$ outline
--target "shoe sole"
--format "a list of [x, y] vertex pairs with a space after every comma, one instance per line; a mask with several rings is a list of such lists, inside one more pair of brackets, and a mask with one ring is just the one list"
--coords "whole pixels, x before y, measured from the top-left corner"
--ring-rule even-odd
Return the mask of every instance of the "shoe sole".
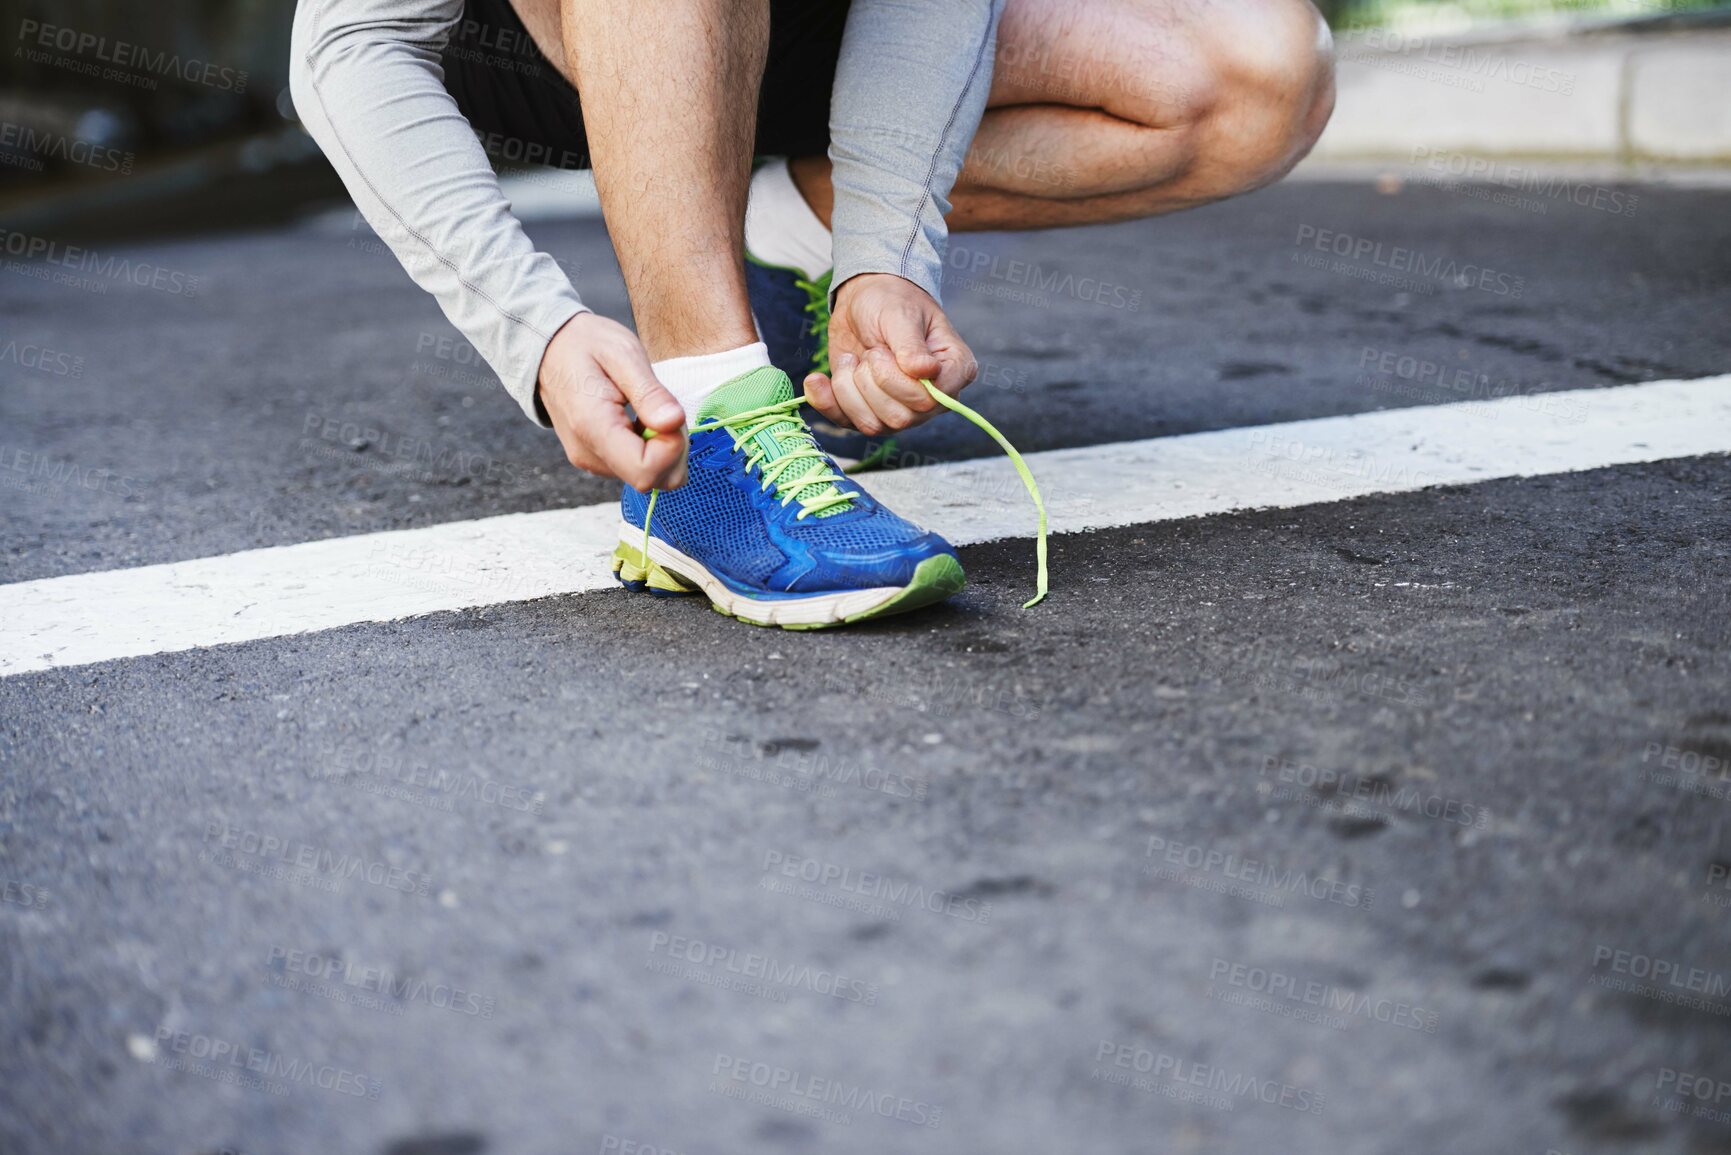
[[759, 599], [736, 593], [698, 562], [659, 539], [651, 538], [647, 565], [642, 552], [642, 531], [624, 524], [612, 561], [613, 572], [627, 589], [662, 596], [704, 595], [716, 611], [749, 624], [798, 630], [826, 628], [903, 613], [944, 600], [964, 587], [965, 577], [958, 561], [950, 555], [940, 555], [921, 562], [906, 586], [891, 586], [777, 599]]

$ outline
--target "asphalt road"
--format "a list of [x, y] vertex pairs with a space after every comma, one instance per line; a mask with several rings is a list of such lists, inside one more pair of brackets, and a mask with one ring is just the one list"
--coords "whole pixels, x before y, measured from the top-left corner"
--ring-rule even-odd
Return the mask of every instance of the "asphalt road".
[[[1028, 542], [965, 549], [970, 588], [943, 608], [865, 628], [806, 636], [745, 628], [703, 608], [610, 591], [10, 678], [0, 691], [0, 1150], [368, 1154], [1163, 1151], [1583, 1153], [1731, 1151], [1731, 970], [1731, 462], [1719, 456], [1056, 538], [1051, 601], [1025, 613]], [[1040, 449], [1453, 400], [1496, 388], [1544, 392], [1731, 369], [1731, 193], [1641, 188], [1633, 215], [1547, 200], [1544, 213], [1444, 190], [1295, 183], [1168, 221], [1066, 234], [961, 239], [949, 298], [988, 369], [973, 398], [1022, 449]], [[0, 363], [6, 446], [114, 478], [7, 490], [0, 551], [7, 582], [607, 498], [453, 348], [443, 319], [365, 235], [329, 224], [112, 251], [200, 279], [196, 295], [114, 286], [106, 293], [0, 274], [6, 330], [84, 361], [77, 376]], [[621, 298], [598, 224], [537, 225], [603, 310]], [[912, 438], [916, 453], [947, 458], [993, 451], [958, 421]], [[1304, 264], [1325, 229], [1386, 246], [1337, 267]], [[1402, 377], [1399, 357], [1449, 370]]]

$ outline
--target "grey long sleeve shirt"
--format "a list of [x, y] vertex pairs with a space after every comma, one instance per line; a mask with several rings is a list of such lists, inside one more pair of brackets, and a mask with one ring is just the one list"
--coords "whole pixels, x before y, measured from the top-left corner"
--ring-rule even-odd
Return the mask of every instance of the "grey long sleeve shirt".
[[[535, 398], [540, 361], [555, 331], [586, 306], [552, 257], [535, 249], [513, 215], [482, 146], [444, 86], [440, 54], [463, 9], [462, 0], [299, 0], [292, 43], [291, 90], [298, 115], [340, 175], [358, 208], [416, 282], [435, 296], [446, 315], [484, 357], [528, 415], [541, 421]], [[879, 272], [902, 276], [939, 298], [949, 195], [985, 108], [1002, 0], [852, 0], [831, 103], [835, 286], [860, 273]]]

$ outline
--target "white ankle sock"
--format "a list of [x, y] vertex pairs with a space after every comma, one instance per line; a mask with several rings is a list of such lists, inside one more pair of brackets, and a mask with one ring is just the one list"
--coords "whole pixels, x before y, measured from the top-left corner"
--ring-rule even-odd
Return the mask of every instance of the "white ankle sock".
[[819, 276], [833, 266], [831, 233], [811, 208], [793, 180], [786, 159], [776, 158], [759, 167], [751, 177], [745, 224], [745, 247], [750, 254], [764, 263], [795, 268], [808, 278]]
[[770, 365], [766, 344], [760, 341], [740, 348], [715, 353], [682, 357], [654, 362], [652, 368], [656, 377], [674, 396], [684, 409], [688, 428], [696, 424], [698, 412], [711, 394], [720, 386], [738, 376]]

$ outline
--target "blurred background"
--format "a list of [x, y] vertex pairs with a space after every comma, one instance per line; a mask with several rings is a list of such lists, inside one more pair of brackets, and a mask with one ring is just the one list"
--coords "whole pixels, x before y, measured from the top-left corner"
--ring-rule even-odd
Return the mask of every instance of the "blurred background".
[[[970, 589], [926, 617], [809, 637], [746, 629], [698, 606], [617, 593], [605, 564], [619, 484], [575, 470], [357, 215], [285, 96], [292, 0], [0, 0], [0, 676], [0, 758], [0, 1152], [459, 1155], [1136, 1151], [1297, 1155], [1728, 1155], [1731, 1120], [1681, 1087], [1731, 1086], [1731, 538], [1731, 421], [1699, 399], [1731, 382], [1731, 10], [1690, 0], [1335, 0], [1338, 108], [1317, 150], [1288, 181], [1196, 211], [1085, 229], [975, 235], [951, 246], [945, 304], [982, 364], [970, 396], [1019, 450], [1113, 463], [1087, 484], [1041, 474], [1056, 533], [1050, 602], [1024, 615], [1034, 556], [1025, 538], [965, 547]], [[996, 442], [948, 417], [902, 438], [904, 471], [882, 479], [942, 517], [1033, 516]], [[538, 171], [508, 178], [512, 206], [603, 316], [630, 316], [623, 278], [580, 175]], [[849, 1128], [737, 1102], [713, 1078], [732, 1056], [943, 1105], [942, 1131], [868, 1118]], [[1138, 1089], [1100, 1080], [1100, 1044], [1326, 1092], [1326, 1115], [1199, 1097], [1182, 1075]], [[183, 1037], [374, 1079], [377, 1103], [304, 1085], [258, 1094], [185, 1065]], [[771, 891], [778, 857], [998, 907], [974, 924], [838, 887]], [[882, 1004], [849, 1006], [816, 990], [746, 990], [737, 957], [882, 983]], [[289, 868], [291, 852], [419, 871], [421, 894]], [[383, 975], [484, 997], [490, 1018], [406, 994]], [[672, 939], [722, 945], [727, 962], [673, 974]], [[1176, 871], [1162, 854], [1226, 856], [1224, 869]], [[1220, 974], [1291, 977], [1286, 999]], [[1268, 870], [1303, 889], [1237, 885]]]
[[[0, 27], [11, 42], [0, 83], [0, 220], [13, 228], [50, 230], [68, 240], [115, 234], [134, 236], [268, 224], [344, 198], [340, 185], [296, 122], [286, 84], [292, 0], [164, 0], [144, 6], [111, 0], [0, 0]], [[1731, 0], [1322, 0], [1341, 51], [1341, 101], [1317, 161], [1413, 162], [1415, 145], [1474, 155], [1563, 158], [1572, 163], [1722, 165], [1731, 158]]]

